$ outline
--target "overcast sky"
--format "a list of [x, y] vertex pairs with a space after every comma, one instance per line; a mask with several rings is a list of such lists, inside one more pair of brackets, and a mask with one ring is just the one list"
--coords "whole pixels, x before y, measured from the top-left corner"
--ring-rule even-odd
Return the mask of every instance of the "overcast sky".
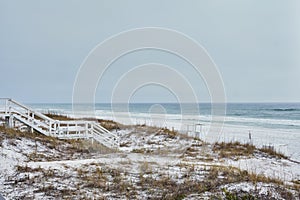
[[[173, 0], [165, 1], [117, 0], [97, 1], [63, 1], [59, 0], [43, 1], [28, 1], [0, 0], [0, 69], [1, 76], [0, 97], [11, 97], [22, 102], [32, 103], [37, 102], [71, 102], [73, 87], [77, 72], [84, 59], [95, 46], [107, 38], [122, 31], [143, 27], [162, 27], [177, 30], [193, 38], [206, 49], [220, 70], [226, 90], [227, 100], [231, 102], [300, 102], [300, 5], [299, 0], [290, 1], [286, 0], [235, 0], [177, 1]], [[112, 90], [115, 83], [124, 73], [136, 65], [152, 62], [167, 64], [179, 71], [190, 81], [201, 101], [209, 101], [209, 96], [205, 88], [205, 84], [197, 79], [189, 69], [188, 65], [175, 56], [162, 52], [149, 50], [133, 53], [124, 57], [112, 65], [100, 85], [96, 95], [96, 102], [109, 102]], [[135, 101], [144, 102], [154, 101], [161, 102], [173, 101], [174, 97], [166, 89], [155, 86], [149, 86], [141, 89], [131, 98]]]

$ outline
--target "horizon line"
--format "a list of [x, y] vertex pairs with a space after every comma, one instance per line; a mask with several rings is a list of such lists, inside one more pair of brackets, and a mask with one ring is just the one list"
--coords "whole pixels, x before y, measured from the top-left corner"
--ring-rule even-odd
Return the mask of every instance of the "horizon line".
[[[212, 102], [172, 102], [117, 102], [111, 103], [113, 102], [95, 102], [95, 104], [212, 104]], [[229, 102], [225, 102], [225, 104], [258, 104], [256, 103], [265, 104], [269, 104], [276, 103], [280, 104], [287, 103], [300, 103], [300, 101], [260, 101], [246, 102], [248, 101], [227, 101]], [[74, 104], [71, 102], [25, 102], [25, 104]], [[215, 102], [215, 104], [224, 104], [221, 102]], [[78, 103], [81, 104], [94, 104], [92, 103]]]

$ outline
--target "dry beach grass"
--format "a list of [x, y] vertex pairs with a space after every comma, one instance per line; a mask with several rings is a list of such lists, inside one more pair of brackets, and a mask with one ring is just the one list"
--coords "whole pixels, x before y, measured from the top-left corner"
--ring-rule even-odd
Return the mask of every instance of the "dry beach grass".
[[230, 162], [251, 159], [268, 160], [279, 163], [284, 162], [291, 166], [295, 166], [277, 152], [257, 148], [250, 144], [243, 144], [238, 142], [207, 144], [198, 139], [185, 136], [177, 132], [162, 128], [142, 126], [123, 126], [111, 121], [103, 121], [103, 122], [120, 136], [120, 150], [117, 152], [106, 148], [101, 145], [85, 140], [60, 140], [35, 133], [29, 133], [0, 127], [1, 159], [5, 162], [10, 163], [9, 166], [2, 166], [0, 180], [2, 181], [1, 192], [6, 198], [21, 199], [45, 199], [49, 198], [62, 199], [143, 199], [147, 198], [154, 199], [197, 199], [201, 198], [220, 199], [299, 199], [299, 181], [296, 174], [290, 181], [268, 174], [257, 173], [230, 164]]

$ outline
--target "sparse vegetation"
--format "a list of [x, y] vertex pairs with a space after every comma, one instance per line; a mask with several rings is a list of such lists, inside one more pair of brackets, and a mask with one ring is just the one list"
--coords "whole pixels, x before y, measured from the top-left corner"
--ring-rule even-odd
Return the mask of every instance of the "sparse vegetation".
[[68, 117], [68, 116], [56, 113], [53, 113], [49, 112], [45, 114], [46, 116], [55, 120], [67, 121], [74, 120], [74, 118]]
[[[121, 148], [126, 149], [128, 153], [112, 151], [98, 144], [85, 140], [60, 140], [35, 133], [22, 132], [1, 127], [0, 132], [0, 137], [8, 141], [3, 144], [18, 148], [21, 140], [31, 141], [30, 151], [21, 154], [26, 157], [24, 163], [20, 163], [15, 166], [15, 172], [6, 178], [5, 186], [7, 193], [11, 192], [28, 190], [28, 193], [16, 194], [17, 198], [32, 199], [38, 196], [43, 198], [88, 199], [96, 198], [103, 199], [107, 198], [136, 199], [148, 197], [152, 199], [183, 199], [193, 195], [200, 199], [206, 194], [211, 198], [220, 199], [255, 199], [268, 198], [269, 196], [261, 194], [259, 185], [267, 185], [267, 191], [278, 191], [278, 196], [287, 199], [292, 199], [299, 194], [299, 181], [295, 179], [292, 185], [285, 185], [281, 179], [267, 176], [223, 164], [225, 158], [234, 159], [242, 158], [246, 159], [254, 156], [260, 152], [267, 155], [271, 155], [268, 159], [278, 158], [278, 155], [258, 149], [250, 144], [244, 144], [237, 142], [208, 144], [196, 139], [185, 137], [174, 131], [155, 127], [138, 126], [130, 127], [131, 131], [122, 136]], [[247, 192], [229, 187], [243, 183], [256, 188]], [[46, 164], [42, 166], [34, 164], [41, 161]], [[117, 129], [111, 123], [111, 129]], [[217, 160], [216, 155], [223, 159]], [[60, 160], [60, 162], [52, 162]]]
[[240, 200], [238, 199], [245, 200], [254, 200], [256, 199], [253, 195], [249, 194], [240, 194], [237, 192], [231, 192], [227, 191], [224, 187], [223, 191], [225, 194], [225, 199], [228, 200]]
[[260, 151], [265, 153], [271, 156], [279, 158], [288, 159], [288, 157], [281, 153], [275, 150], [276, 149], [272, 146], [264, 146], [258, 150], [260, 150]]
[[243, 144], [237, 141], [235, 142], [231, 142], [225, 143], [227, 142], [222, 142], [218, 143], [218, 142], [213, 145], [213, 151], [218, 153], [221, 158], [230, 158], [247, 157], [252, 156], [254, 152], [255, 148], [255, 146], [249, 143]]
[[133, 148], [132, 153], [141, 153], [141, 154], [145, 152], [145, 149], [134, 149]]
[[123, 125], [120, 125], [120, 124], [116, 122], [111, 120], [106, 120], [101, 119], [97, 120], [99, 124], [108, 130], [120, 130], [120, 127]]
[[169, 130], [168, 128], [161, 128], [163, 129], [159, 129], [159, 131], [157, 132], [158, 136], [160, 134], [164, 134], [168, 136], [170, 138], [175, 138], [178, 134], [178, 132], [173, 130]]

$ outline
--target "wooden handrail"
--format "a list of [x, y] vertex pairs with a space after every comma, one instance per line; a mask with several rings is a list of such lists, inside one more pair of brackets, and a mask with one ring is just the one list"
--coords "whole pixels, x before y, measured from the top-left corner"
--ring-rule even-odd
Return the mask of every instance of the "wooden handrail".
[[6, 116], [12, 117], [43, 134], [48, 135], [54, 136], [60, 138], [93, 138], [100, 143], [107, 146], [112, 147], [118, 147], [118, 136], [112, 133], [94, 121], [89, 121], [75, 120], [65, 121], [55, 120], [20, 103], [12, 99], [8, 98], [0, 98], [0, 101], [5, 101], [5, 112], [4, 112]]

